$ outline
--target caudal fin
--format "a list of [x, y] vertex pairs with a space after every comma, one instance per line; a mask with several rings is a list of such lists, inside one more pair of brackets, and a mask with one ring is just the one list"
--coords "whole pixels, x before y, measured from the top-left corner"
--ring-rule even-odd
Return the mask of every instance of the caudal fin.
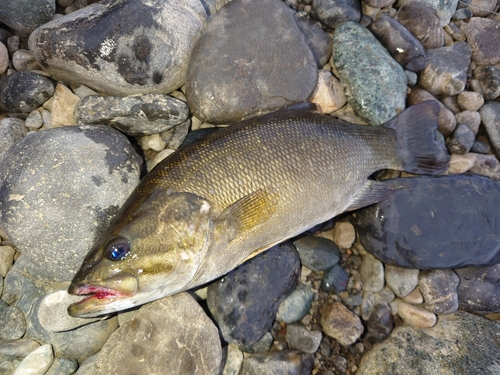
[[384, 125], [395, 130], [397, 134], [398, 144], [398, 153], [403, 162], [402, 169], [410, 173], [421, 174], [439, 174], [447, 169], [449, 160], [449, 155], [445, 146], [444, 137], [437, 131], [439, 107], [438, 103], [434, 101], [426, 101], [407, 108], [396, 118]]

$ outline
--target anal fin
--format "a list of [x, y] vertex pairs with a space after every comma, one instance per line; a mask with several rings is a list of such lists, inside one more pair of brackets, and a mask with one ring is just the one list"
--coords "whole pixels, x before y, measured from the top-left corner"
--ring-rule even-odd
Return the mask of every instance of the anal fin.
[[386, 183], [373, 180], [368, 180], [359, 193], [354, 199], [346, 210], [347, 211], [352, 211], [360, 208], [365, 207], [383, 200], [389, 197], [389, 196], [394, 190]]

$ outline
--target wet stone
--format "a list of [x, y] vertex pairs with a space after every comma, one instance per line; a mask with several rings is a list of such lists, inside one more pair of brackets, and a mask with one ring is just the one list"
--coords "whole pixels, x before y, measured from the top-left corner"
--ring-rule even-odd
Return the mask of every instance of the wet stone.
[[500, 25], [499, 21], [495, 19], [474, 17], [467, 23], [464, 29], [468, 42], [472, 50], [472, 60], [479, 65], [494, 65], [500, 63]]
[[419, 287], [425, 301], [425, 308], [437, 314], [446, 314], [454, 312], [458, 309], [458, 301], [457, 288], [459, 284], [459, 277], [451, 270], [424, 270], [420, 272], [419, 279]]
[[291, 324], [287, 326], [286, 337], [286, 341], [288, 345], [291, 349], [296, 349], [306, 353], [314, 354], [318, 349], [320, 345], [322, 339], [322, 335], [320, 331], [311, 331], [301, 325], [297, 325]]
[[166, 95], [156, 94], [147, 94], [124, 97], [104, 96], [88, 96], [80, 100], [75, 109], [75, 119], [78, 124], [103, 124], [112, 126], [125, 133], [131, 135], [149, 135], [162, 133], [187, 120], [189, 111], [186, 103], [182, 101]]
[[466, 311], [483, 315], [488, 313], [500, 311], [500, 264], [488, 267], [468, 267], [454, 270], [460, 279], [458, 290], [458, 296], [459, 308]]
[[308, 375], [310, 374], [314, 364], [314, 358], [312, 354], [305, 353], [295, 350], [284, 350], [282, 351], [251, 354], [244, 357], [241, 369], [239, 375], [257, 375], [264, 374], [287, 375]]
[[380, 304], [375, 306], [369, 318], [366, 323], [368, 334], [376, 340], [380, 341], [387, 337], [392, 331], [394, 326], [394, 322], [392, 314], [392, 310], [388, 304]]
[[21, 309], [15, 306], [8, 306], [4, 308], [0, 308], [0, 339], [10, 340], [14, 340], [19, 339], [23, 337], [26, 331], [26, 320], [24, 314]]
[[474, 143], [475, 139], [475, 135], [471, 128], [465, 124], [460, 123], [451, 137], [448, 140], [446, 144], [448, 149], [450, 153], [459, 154], [464, 154], [470, 151]]
[[404, 297], [412, 292], [418, 284], [419, 270], [417, 269], [407, 269], [395, 266], [385, 265], [385, 279], [388, 287], [399, 297]]
[[314, 271], [322, 271], [327, 269], [338, 263], [340, 259], [340, 250], [334, 242], [325, 238], [313, 236], [305, 236], [293, 242], [293, 244], [297, 250], [301, 261], [301, 264]]
[[330, 29], [334, 29], [347, 21], [359, 22], [361, 18], [360, 2], [349, 0], [336, 1], [330, 0], [314, 0], [312, 3], [312, 10], [316, 18], [325, 26]]
[[270, 249], [250, 260], [229, 273], [221, 279], [209, 285], [207, 293], [207, 301], [209, 309], [218, 325], [224, 338], [227, 342], [242, 345], [246, 345], [256, 342], [271, 328], [280, 304], [294, 289], [297, 284], [300, 273], [300, 261], [297, 253], [291, 242], [286, 242]]
[[335, 302], [332, 304], [328, 304], [323, 307], [321, 311], [321, 324], [324, 333], [336, 339], [341, 344], [345, 346], [353, 344], [360, 337], [364, 330], [363, 326], [359, 317], [348, 309], [340, 302]]
[[485, 100], [493, 100], [497, 99], [500, 95], [500, 64], [492, 66], [481, 66], [477, 67], [474, 71], [474, 76], [478, 81], [480, 85], [483, 96]]
[[[500, 229], [497, 224], [496, 202], [500, 193], [500, 185], [491, 179], [475, 175], [451, 175], [447, 176], [404, 178], [385, 181], [390, 185], [398, 186], [398, 189], [385, 200], [367, 208], [357, 211], [354, 223], [357, 228], [360, 241], [364, 248], [387, 264], [416, 269], [443, 269], [470, 266], [489, 266], [500, 262]], [[395, 232], [391, 229], [397, 227], [399, 231]], [[444, 195], [447, 199], [441, 200]]]
[[325, 270], [321, 285], [321, 289], [326, 292], [333, 290], [337, 292], [341, 292], [346, 290], [348, 283], [349, 279], [349, 275], [345, 270], [340, 264], [337, 264], [332, 267], [326, 270]]
[[314, 295], [313, 292], [309, 286], [299, 283], [295, 290], [279, 305], [276, 315], [276, 320], [285, 323], [293, 323], [299, 321], [309, 312]]
[[500, 157], [500, 102], [494, 102], [490, 101], [485, 103], [479, 111], [481, 118], [489, 138], [493, 153], [498, 157]]
[[359, 272], [361, 279], [363, 283], [363, 290], [371, 292], [377, 292], [383, 289], [384, 285], [384, 267], [382, 263], [371, 254], [367, 254], [363, 256], [363, 260], [359, 268]]

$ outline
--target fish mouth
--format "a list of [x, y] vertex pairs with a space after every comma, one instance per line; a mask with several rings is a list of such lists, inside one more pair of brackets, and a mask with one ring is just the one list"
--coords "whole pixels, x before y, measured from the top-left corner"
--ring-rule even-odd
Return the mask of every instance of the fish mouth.
[[122, 274], [99, 282], [83, 283], [76, 284], [73, 281], [68, 289], [69, 294], [84, 296], [81, 301], [71, 304], [68, 308], [69, 315], [73, 317], [93, 317], [120, 310], [117, 306], [122, 301], [134, 296], [138, 290], [138, 280], [134, 275], [128, 274]]

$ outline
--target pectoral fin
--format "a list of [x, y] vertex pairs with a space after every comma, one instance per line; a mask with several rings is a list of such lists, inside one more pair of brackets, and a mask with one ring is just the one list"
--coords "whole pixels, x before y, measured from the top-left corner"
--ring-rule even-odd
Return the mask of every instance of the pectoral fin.
[[383, 200], [389, 197], [389, 196], [393, 191], [387, 183], [372, 180], [368, 180], [362, 189], [349, 206], [345, 211], [352, 211], [360, 208], [365, 207]]

